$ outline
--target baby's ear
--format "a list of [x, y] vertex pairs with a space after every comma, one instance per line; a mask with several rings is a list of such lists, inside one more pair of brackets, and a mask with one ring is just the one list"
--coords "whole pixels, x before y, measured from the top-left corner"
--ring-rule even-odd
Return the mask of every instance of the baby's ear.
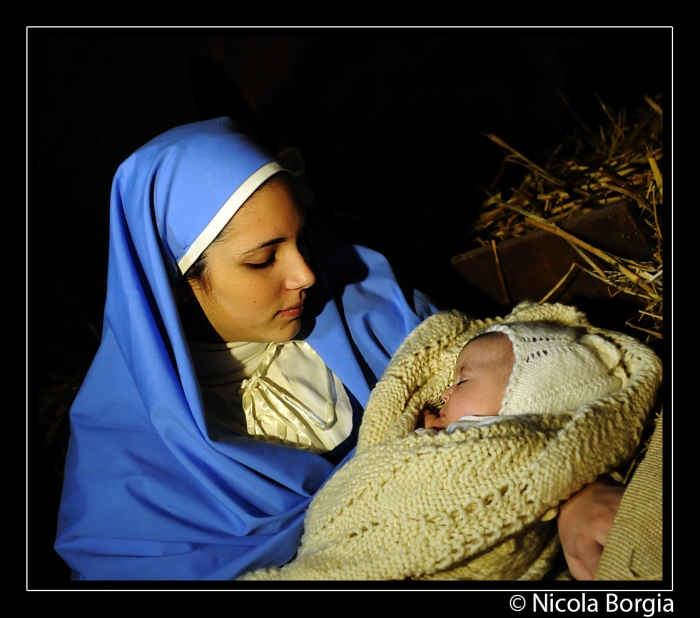
[[591, 334], [587, 334], [581, 337], [581, 343], [595, 352], [605, 365], [610, 372], [619, 365], [622, 358], [622, 353], [619, 348], [599, 335]]

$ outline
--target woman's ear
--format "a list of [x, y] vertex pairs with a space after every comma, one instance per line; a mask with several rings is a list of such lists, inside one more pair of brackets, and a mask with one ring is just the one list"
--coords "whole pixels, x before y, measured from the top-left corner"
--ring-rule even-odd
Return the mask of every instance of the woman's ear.
[[176, 299], [178, 304], [183, 304], [192, 300], [195, 296], [191, 286], [187, 278], [183, 276], [178, 282], [176, 286]]
[[176, 284], [176, 301], [178, 305], [178, 310], [184, 331], [187, 338], [205, 342], [220, 343], [224, 341], [219, 335], [209, 321], [196, 295], [194, 289], [201, 290], [198, 280], [193, 282], [195, 287], [193, 290], [192, 284], [184, 277]]

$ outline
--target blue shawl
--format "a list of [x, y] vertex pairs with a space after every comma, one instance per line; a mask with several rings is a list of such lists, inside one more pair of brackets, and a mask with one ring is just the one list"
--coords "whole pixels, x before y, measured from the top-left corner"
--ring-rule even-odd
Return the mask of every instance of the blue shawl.
[[[209, 580], [234, 578], [252, 569], [282, 565], [292, 558], [300, 541], [305, 511], [313, 495], [337, 468], [328, 458], [293, 448], [233, 435], [224, 430], [212, 438], [207, 432], [202, 400], [177, 310], [175, 288], [180, 275], [177, 263], [230, 196], [255, 172], [273, 160], [242, 135], [228, 117], [181, 126], [159, 136], [132, 154], [119, 168], [112, 185], [108, 285], [101, 344], [70, 412], [71, 428], [55, 549], [72, 569], [74, 580]], [[343, 243], [309, 217], [310, 262], [318, 281], [309, 292], [301, 333], [343, 383], [357, 406], [365, 407], [371, 389], [405, 336], [437, 308], [419, 293], [404, 295], [384, 257], [371, 250]]]

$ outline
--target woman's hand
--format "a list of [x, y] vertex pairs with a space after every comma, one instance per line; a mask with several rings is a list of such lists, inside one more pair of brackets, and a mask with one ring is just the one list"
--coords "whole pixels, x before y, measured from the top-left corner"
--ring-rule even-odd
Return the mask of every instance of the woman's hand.
[[616, 485], [610, 480], [604, 477], [585, 487], [561, 506], [558, 521], [558, 529], [563, 550], [571, 575], [578, 580], [592, 580], [597, 570], [603, 550], [624, 493], [624, 487]]

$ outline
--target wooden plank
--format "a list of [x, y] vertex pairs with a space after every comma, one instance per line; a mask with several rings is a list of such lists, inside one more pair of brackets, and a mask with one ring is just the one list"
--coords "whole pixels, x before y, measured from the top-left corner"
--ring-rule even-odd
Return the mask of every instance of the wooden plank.
[[[507, 299], [500, 281], [493, 249], [489, 245], [452, 257], [452, 264], [464, 278], [504, 308], [526, 299], [538, 301], [548, 294], [569, 271], [573, 262], [591, 271], [590, 266], [567, 241], [548, 232], [537, 230], [520, 237], [497, 244], [498, 256], [508, 295]], [[653, 257], [653, 246], [645, 225], [625, 203], [619, 203], [608, 207], [562, 221], [560, 227], [592, 245], [616, 256], [628, 259], [649, 260]], [[613, 288], [575, 267], [561, 287], [547, 301], [575, 304], [579, 298], [610, 299]], [[598, 259], [592, 258], [603, 270], [611, 267]], [[627, 302], [638, 300], [632, 295], [622, 294]]]

